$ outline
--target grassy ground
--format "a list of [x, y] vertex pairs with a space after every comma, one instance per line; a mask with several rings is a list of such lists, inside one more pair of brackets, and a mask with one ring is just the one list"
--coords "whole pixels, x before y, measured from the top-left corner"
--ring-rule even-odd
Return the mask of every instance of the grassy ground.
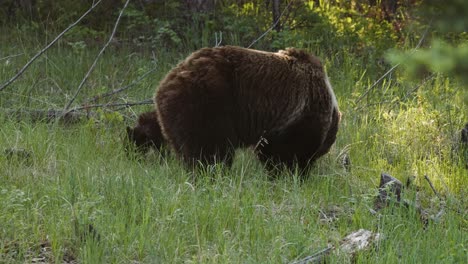
[[[7, 113], [12, 109], [61, 109], [68, 101], [93, 60], [98, 50], [79, 43], [63, 43], [52, 49], [34, 64], [22, 77], [0, 94], [0, 151], [24, 149], [28, 154], [0, 154], [0, 263], [24, 263], [40, 257], [50, 262], [77, 261], [85, 263], [286, 263], [303, 258], [326, 247], [328, 242], [337, 245], [344, 236], [361, 228], [381, 233], [385, 238], [375, 246], [355, 256], [356, 263], [467, 263], [467, 195], [468, 171], [457, 143], [460, 130], [468, 120], [467, 90], [443, 76], [434, 76], [425, 82], [412, 82], [395, 77], [378, 85], [359, 101], [361, 96], [376, 78], [367, 74], [359, 59], [339, 54], [324, 58], [344, 116], [337, 142], [331, 151], [317, 163], [304, 183], [288, 173], [276, 180], [269, 179], [265, 171], [248, 150], [239, 151], [232, 169], [220, 166], [206, 169], [194, 181], [172, 156], [165, 159], [154, 153], [139, 160], [125, 155], [122, 146], [124, 126], [132, 123], [135, 115], [148, 109], [145, 105], [112, 113], [102, 110], [91, 119], [75, 125], [29, 122], [27, 118], [18, 121]], [[82, 102], [88, 97], [128, 84], [156, 65], [158, 70], [131, 89], [108, 100], [121, 102], [151, 98], [158, 80], [181, 58], [188, 54], [136, 52], [124, 47], [110, 49], [101, 60], [77, 101]], [[403, 191], [404, 198], [425, 208], [430, 218], [445, 208], [442, 216], [431, 219], [425, 228], [416, 209], [391, 206], [375, 215], [371, 213], [381, 172], [387, 172], [404, 182], [409, 178], [414, 179], [410, 187]], [[8, 80], [43, 43], [13, 35], [14, 41], [3, 39], [0, 52], [0, 81]], [[427, 174], [442, 197], [445, 207], [423, 179]], [[351, 261], [347, 255], [331, 255], [330, 263], [345, 263]], [[351, 171], [344, 169], [340, 161], [347, 154], [351, 161]], [[4, 59], [11, 54], [22, 54], [16, 57]]]

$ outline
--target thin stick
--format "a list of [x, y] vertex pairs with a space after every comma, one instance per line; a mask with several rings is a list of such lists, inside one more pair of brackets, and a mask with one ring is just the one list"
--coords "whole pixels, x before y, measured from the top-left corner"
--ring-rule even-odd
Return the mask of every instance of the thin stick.
[[23, 55], [25, 53], [18, 53], [20, 54], [11, 55], [1, 58], [0, 57], [0, 61], [16, 57]]
[[148, 75], [153, 72], [158, 68], [154, 67], [135, 80], [131, 83], [125, 86], [114, 90], [109, 92], [94, 96], [93, 98], [87, 100], [87, 102], [93, 102], [99, 99], [113, 95], [119, 93], [132, 87], [148, 76]]
[[50, 122], [56, 120], [64, 120], [69, 123], [73, 123], [79, 120], [84, 116], [89, 117], [97, 114], [89, 109], [96, 108], [108, 109], [114, 112], [133, 106], [146, 105], [153, 104], [152, 99], [145, 99], [145, 100], [137, 102], [116, 103], [98, 104], [84, 106], [75, 108], [68, 111], [64, 114], [62, 110], [50, 109], [45, 110], [41, 109], [18, 109], [14, 110], [5, 108], [0, 110], [9, 118], [14, 118], [20, 121], [26, 119], [33, 121], [33, 122], [42, 121]]
[[115, 34], [122, 15], [128, 4], [130, 0], [127, 0], [120, 12], [115, 24], [112, 32], [108, 40], [100, 51], [83, 79], [79, 85], [77, 89], [77, 90], [72, 98], [66, 105], [64, 108], [64, 113], [69, 109], [71, 105], [75, 100], [79, 93], [82, 89], [84, 85], [91, 73], [94, 69], [97, 63], [97, 62], [104, 52], [112, 40]]
[[71, 112], [78, 111], [86, 109], [94, 108], [111, 107], [115, 107], [122, 106], [126, 107], [140, 105], [146, 105], [153, 104], [153, 100], [150, 98], [137, 102], [115, 103], [100, 104], [86, 105], [74, 108], [66, 112]]
[[429, 81], [433, 79], [434, 79], [434, 74], [433, 74], [428, 77], [423, 79], [420, 84], [419, 84], [405, 94], [405, 96], [399, 100], [386, 100], [374, 103], [361, 106], [362, 107], [355, 108], [357, 112], [365, 108], [370, 107], [377, 105], [386, 104], [384, 103], [389, 103], [390, 107], [391, 107], [401, 101], [404, 100], [410, 96], [410, 94], [416, 91], [426, 84]]
[[437, 191], [436, 190], [434, 186], [431, 181], [427, 175], [424, 176], [425, 179], [429, 184], [432, 190], [436, 196], [440, 199], [441, 199], [441, 197]]
[[[368, 88], [356, 101], [356, 104], [360, 102], [374, 87], [378, 84], [388, 75], [394, 71], [397, 67], [401, 65], [402, 62], [400, 62], [395, 65], [383, 75]], [[423, 35], [419, 41], [417, 45], [412, 51], [409, 55], [408, 57], [410, 57], [418, 50], [426, 36], [430, 27], [431, 26], [428, 26], [425, 31]]]
[[305, 257], [305, 258], [295, 262], [291, 263], [292, 264], [306, 264], [323, 263], [323, 261], [324, 257], [328, 255], [331, 251], [335, 249], [335, 247], [331, 245], [327, 245], [329, 246], [321, 250], [310, 256]]
[[251, 47], [257, 42], [267, 35], [279, 22], [281, 18], [284, 14], [289, 8], [293, 1], [295, 0], [293, 0], [288, 3], [288, 5], [284, 9], [278, 18], [272, 26], [268, 29], [260, 36], [251, 43], [247, 48], [249, 48]]
[[40, 51], [23, 66], [23, 68], [18, 71], [16, 75], [6, 82], [1, 86], [0, 87], [0, 92], [12, 83], [20, 76], [21, 76], [28, 67], [40, 56], [45, 52], [54, 44], [67, 32], [76, 25], [94, 9], [102, 0], [99, 0], [90, 7], [80, 18], [70, 25], [53, 40], [44, 48]]

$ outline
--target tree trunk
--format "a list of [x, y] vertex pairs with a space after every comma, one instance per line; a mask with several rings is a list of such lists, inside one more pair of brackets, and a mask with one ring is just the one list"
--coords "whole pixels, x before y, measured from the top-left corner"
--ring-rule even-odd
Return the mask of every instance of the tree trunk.
[[392, 21], [393, 20], [399, 5], [398, 4], [398, 0], [382, 0], [379, 2], [375, 0], [370, 0], [369, 3], [372, 6], [377, 6], [380, 2], [380, 8], [383, 14], [383, 18], [388, 21]]
[[202, 13], [206, 13], [211, 11], [214, 10], [215, 5], [215, 1], [213, 0], [185, 0], [185, 2], [187, 9], [193, 13], [202, 12]]
[[281, 16], [280, 11], [280, 0], [272, 0], [272, 8], [273, 22], [273, 27], [275, 31], [279, 32], [281, 31], [281, 27], [280, 16]]

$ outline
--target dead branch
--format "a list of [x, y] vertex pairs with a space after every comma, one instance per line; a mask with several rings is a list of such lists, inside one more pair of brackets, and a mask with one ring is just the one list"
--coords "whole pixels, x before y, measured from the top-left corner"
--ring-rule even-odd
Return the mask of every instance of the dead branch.
[[293, 264], [307, 264], [322, 263], [324, 262], [324, 258], [330, 254], [335, 248], [335, 247], [331, 245], [327, 245], [329, 246], [325, 248], [310, 256], [305, 257], [305, 258], [300, 260], [296, 262], [290, 263]]
[[12, 83], [20, 76], [21, 76], [28, 67], [40, 56], [44, 53], [54, 44], [67, 32], [76, 25], [94, 9], [102, 0], [99, 0], [90, 7], [80, 18], [70, 25], [63, 31], [53, 40], [44, 48], [40, 51], [34, 56], [18, 71], [16, 75], [15, 75], [9, 80], [0, 86], [0, 92]]
[[[424, 175], [425, 180], [427, 181], [435, 195], [439, 198], [440, 202], [440, 208], [438, 213], [429, 217], [435, 222], [439, 222], [442, 217], [445, 213], [446, 203], [444, 199], [442, 199], [442, 196], [438, 193], [430, 179], [427, 175]], [[458, 210], [450, 207], [446, 207], [449, 209], [457, 213], [462, 213]]]
[[374, 210], [377, 211], [389, 205], [391, 201], [393, 201], [398, 204], [401, 200], [402, 183], [397, 179], [388, 174], [382, 173], [381, 175], [379, 187], [378, 186], [379, 193], [375, 200], [374, 205]]
[[93, 108], [104, 108], [119, 107], [123, 107], [121, 106], [127, 107], [141, 105], [148, 105], [153, 104], [153, 100], [150, 98], [138, 102], [134, 102], [116, 103], [96, 104], [90, 105], [85, 105], [71, 109], [70, 111], [74, 111], [87, 110]]
[[215, 47], [217, 47], [221, 46], [223, 39], [222, 31], [220, 31], [219, 34], [219, 39], [218, 36], [218, 32], [215, 32]]
[[120, 12], [115, 24], [112, 32], [108, 40], [100, 51], [83, 79], [79, 85], [76, 92], [75, 93], [71, 100], [65, 105], [64, 109], [64, 113], [69, 109], [71, 105], [75, 100], [79, 93], [82, 89], [85, 83], [94, 69], [97, 63], [97, 62], [104, 52], [114, 37], [115, 34], [122, 15], [128, 4], [130, 0], [127, 0], [124, 5]]
[[89, 111], [90, 109], [101, 108], [108, 109], [118, 107], [122, 107], [126, 108], [134, 106], [147, 105], [154, 104], [151, 98], [136, 102], [115, 103], [97, 104], [83, 106], [74, 108], [68, 111], [64, 114], [62, 110], [52, 109], [45, 110], [43, 109], [3, 109], [2, 112], [7, 116], [15, 119], [19, 121], [26, 120], [30, 120], [33, 122], [52, 122], [58, 120], [60, 120], [67, 124], [73, 124], [85, 119], [96, 116], [96, 112]]
[[93, 97], [87, 100], [86, 102], [94, 102], [100, 99], [119, 93], [128, 89], [132, 87], [148, 76], [148, 75], [153, 72], [158, 68], [154, 67], [135, 80], [131, 83], [125, 86], [106, 93], [100, 94]]
[[262, 148], [267, 145], [269, 144], [268, 140], [264, 137], [266, 133], [266, 131], [264, 131], [257, 142], [254, 148], [253, 149], [254, 153], [258, 154], [262, 154]]
[[4, 57], [0, 58], [0, 61], [5, 60], [12, 58], [14, 58], [22, 55], [25, 53], [21, 53], [17, 54], [11, 55]]
[[250, 48], [257, 42], [267, 35], [270, 31], [274, 29], [280, 21], [281, 18], [289, 8], [294, 1], [295, 0], [293, 0], [288, 3], [288, 4], [277, 19], [270, 28], [269, 28], [261, 35], [250, 44], [247, 48]]
[[339, 254], [346, 254], [353, 258], [358, 252], [365, 250], [369, 248], [374, 244], [378, 243], [383, 238], [381, 234], [372, 232], [364, 229], [360, 229], [352, 233], [347, 236], [340, 241], [340, 245], [338, 248], [330, 244], [325, 248], [314, 254], [298, 261], [297, 261], [290, 264], [307, 264], [324, 263], [324, 258], [330, 254], [334, 250]]
[[3, 114], [9, 118], [20, 121], [28, 120], [34, 123], [39, 122], [43, 122], [50, 123], [56, 120], [60, 120], [67, 124], [73, 124], [78, 122], [84, 118], [89, 118], [93, 113], [75, 112], [71, 111], [64, 115], [62, 111], [53, 109], [44, 110], [44, 109], [6, 109], [2, 110]]
[[403, 185], [399, 180], [390, 175], [383, 173], [381, 173], [380, 181], [378, 189], [378, 195], [375, 199], [374, 204], [374, 208], [370, 210], [372, 214], [376, 214], [380, 210], [388, 206], [393, 202], [397, 205], [403, 205], [408, 208], [414, 206], [420, 213], [421, 209], [418, 204], [413, 204], [406, 201], [402, 201], [401, 197]]
[[424, 175], [425, 180], [427, 181], [435, 195], [441, 200], [442, 200], [441, 196], [439, 194], [436, 190], [434, 186], [431, 181], [427, 175]]

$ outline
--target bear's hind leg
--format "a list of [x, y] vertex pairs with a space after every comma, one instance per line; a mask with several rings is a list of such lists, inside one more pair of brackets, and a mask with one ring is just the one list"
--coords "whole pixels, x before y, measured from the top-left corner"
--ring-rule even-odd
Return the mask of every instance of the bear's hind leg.
[[265, 164], [270, 171], [276, 172], [280, 171], [284, 167], [293, 172], [297, 170], [301, 176], [306, 173], [312, 163], [318, 158], [317, 154], [323, 142], [323, 133], [321, 124], [313, 117], [305, 118], [289, 128], [279, 135], [266, 136], [268, 143], [260, 149], [257, 155], [260, 161]]

